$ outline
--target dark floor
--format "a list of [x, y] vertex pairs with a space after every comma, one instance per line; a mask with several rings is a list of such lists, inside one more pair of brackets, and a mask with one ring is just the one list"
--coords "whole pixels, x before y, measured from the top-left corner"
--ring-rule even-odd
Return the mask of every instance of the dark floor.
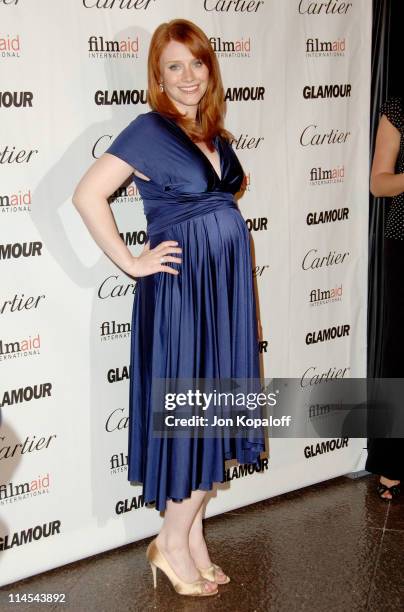
[[[147, 540], [128, 545], [18, 582], [0, 589], [0, 610], [37, 608], [51, 610], [62, 608], [76, 611], [119, 612], [154, 610], [161, 612], [218, 610], [236, 612], [287, 611], [346, 612], [368, 610], [373, 612], [404, 611], [404, 494], [399, 501], [385, 502], [378, 499], [374, 491], [375, 476], [354, 480], [342, 477], [214, 517], [206, 521], [206, 535], [213, 560], [222, 566], [232, 579], [230, 584], [220, 587], [218, 595], [206, 598], [183, 597], [176, 594], [160, 571], [156, 592], [152, 587], [152, 575], [145, 559]], [[8, 604], [8, 593], [66, 592], [67, 604], [56, 606], [41, 604]]]

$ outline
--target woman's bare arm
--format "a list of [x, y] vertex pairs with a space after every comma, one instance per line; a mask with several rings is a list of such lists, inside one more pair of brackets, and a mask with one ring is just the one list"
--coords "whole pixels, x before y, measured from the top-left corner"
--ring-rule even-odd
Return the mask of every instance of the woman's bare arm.
[[73, 195], [72, 201], [86, 225], [90, 233], [98, 245], [112, 260], [119, 267], [128, 274], [132, 276], [144, 276], [161, 271], [178, 274], [178, 271], [171, 267], [160, 264], [160, 257], [165, 256], [165, 262], [181, 263], [180, 259], [170, 256], [170, 253], [180, 253], [181, 249], [176, 246], [176, 241], [164, 241], [151, 250], [148, 244], [139, 257], [134, 257], [121, 239], [109, 204], [108, 199], [128, 178], [134, 172], [134, 168], [119, 158], [108, 153], [104, 153], [88, 170], [79, 183]]
[[376, 144], [371, 173], [370, 190], [375, 197], [390, 197], [398, 195], [404, 192], [404, 173], [395, 174], [395, 168], [400, 146], [400, 140], [401, 136], [399, 131], [388, 119], [385, 115], [382, 115], [379, 124], [376, 139]]

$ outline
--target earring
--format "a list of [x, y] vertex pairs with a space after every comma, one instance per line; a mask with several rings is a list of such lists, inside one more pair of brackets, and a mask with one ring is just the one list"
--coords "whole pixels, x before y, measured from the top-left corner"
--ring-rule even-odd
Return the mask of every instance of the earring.
[[164, 87], [162, 82], [161, 81], [159, 85], [160, 89], [160, 92], [163, 92], [164, 91]]

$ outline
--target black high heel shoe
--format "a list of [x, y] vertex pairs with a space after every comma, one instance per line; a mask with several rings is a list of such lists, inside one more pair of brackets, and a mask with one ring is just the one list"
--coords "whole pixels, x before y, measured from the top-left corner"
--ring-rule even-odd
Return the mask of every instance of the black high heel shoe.
[[[400, 484], [393, 485], [389, 487], [388, 486], [383, 484], [379, 481], [377, 488], [377, 492], [380, 498], [385, 501], [392, 501], [392, 500], [397, 498], [400, 494], [401, 493]], [[382, 495], [386, 492], [388, 492], [391, 494], [391, 498], [385, 497]]]

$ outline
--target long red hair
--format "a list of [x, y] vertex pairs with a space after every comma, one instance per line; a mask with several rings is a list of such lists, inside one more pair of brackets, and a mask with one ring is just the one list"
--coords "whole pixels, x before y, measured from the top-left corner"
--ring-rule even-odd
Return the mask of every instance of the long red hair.
[[[192, 22], [182, 19], [177, 19], [162, 24], [155, 30], [150, 43], [148, 58], [148, 102], [151, 108], [176, 121], [193, 141], [205, 141], [210, 148], [213, 137], [219, 135], [229, 140], [232, 135], [224, 129], [224, 119], [226, 108], [224, 97], [224, 91], [218, 61], [210, 43], [204, 32]], [[207, 89], [199, 104], [196, 122], [186, 118], [178, 110], [165, 93], [160, 90], [160, 58], [165, 46], [172, 40], [186, 45], [194, 57], [201, 60], [207, 67], [209, 71], [209, 79]]]

